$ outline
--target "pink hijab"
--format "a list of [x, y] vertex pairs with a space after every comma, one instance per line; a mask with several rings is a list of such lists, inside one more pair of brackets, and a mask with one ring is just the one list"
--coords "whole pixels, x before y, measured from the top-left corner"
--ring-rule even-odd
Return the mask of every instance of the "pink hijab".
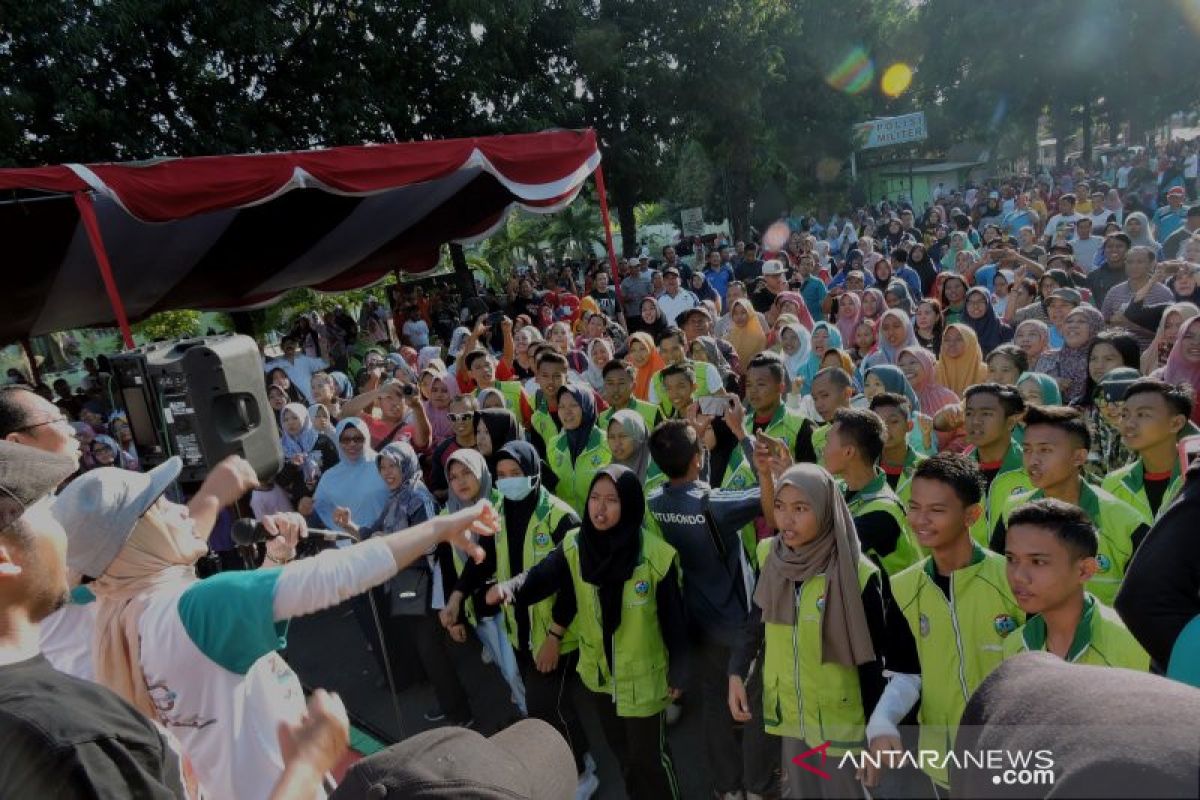
[[849, 346], [853, 345], [855, 330], [862, 317], [861, 306], [861, 301], [857, 294], [850, 292], [846, 292], [838, 297], [837, 327], [842, 336], [842, 340]]
[[[1200, 363], [1190, 361], [1185, 354], [1186, 338], [1190, 330], [1200, 324], [1200, 317], [1192, 317], [1184, 322], [1180, 329], [1178, 337], [1169, 354], [1166, 365], [1163, 371], [1163, 380], [1173, 384], [1189, 384], [1195, 392], [1200, 393]], [[1200, 422], [1200, 402], [1193, 410], [1191, 417], [1193, 422]]]
[[960, 398], [951, 390], [936, 381], [936, 358], [933, 353], [922, 347], [907, 347], [901, 350], [897, 358], [909, 353], [920, 363], [922, 379], [919, 386], [916, 382], [911, 382], [920, 404], [921, 412], [932, 417], [942, 408], [959, 402]]
[[784, 302], [792, 302], [798, 306], [798, 310], [797, 317], [801, 325], [811, 332], [814, 326], [814, 321], [804, 299], [799, 293], [792, 291], [786, 291], [777, 295], [775, 303], [777, 309]]

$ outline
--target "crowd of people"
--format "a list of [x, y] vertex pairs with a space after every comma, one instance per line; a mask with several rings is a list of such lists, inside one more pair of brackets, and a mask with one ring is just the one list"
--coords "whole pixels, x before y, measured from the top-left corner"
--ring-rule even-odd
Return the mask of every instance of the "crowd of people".
[[[425, 719], [468, 729], [482, 717], [543, 720], [568, 744], [576, 798], [595, 793], [602, 749], [615, 756], [626, 792], [636, 798], [680, 796], [666, 728], [687, 708], [700, 715], [712, 792], [735, 797], [937, 796], [955, 779], [946, 761], [971, 695], [1005, 659], [1044, 650], [1069, 663], [1167, 672], [1180, 623], [1162, 611], [1180, 587], [1141, 567], [1180, 546], [1157, 524], [1186, 484], [1179, 442], [1200, 432], [1200, 210], [1181, 150], [1181, 167], [1113, 164], [1112, 175], [1074, 170], [1047, 181], [1019, 175], [940, 194], [921, 210], [903, 202], [775, 223], [754, 243], [717, 236], [619, 260], [522, 267], [505, 288], [462, 302], [448, 291], [393, 289], [388, 303], [299, 317], [263, 370], [284, 456], [282, 472], [262, 483], [237, 459], [221, 463], [185, 506], [165, 499], [177, 462], [142, 472], [127, 420], [106, 404], [103, 376], [93, 362], [86, 391], [7, 389], [0, 404], [0, 434], [20, 448], [60, 454], [35, 474], [0, 476], [0, 490], [21, 505], [0, 541], [26, 542], [25, 528], [66, 529], [65, 557], [25, 615], [42, 633], [23, 640], [27, 679], [54, 685], [49, 665], [108, 688], [137, 710], [122, 723], [153, 744], [142, 752], [139, 779], [177, 794], [188, 781], [216, 797], [265, 797], [320, 777], [332, 764], [288, 742], [337, 731], [336, 697], [315, 695], [307, 715], [297, 679], [276, 653], [284, 621], [350, 599], [374, 655], [389, 673], [423, 673], [437, 698]], [[274, 534], [257, 563], [197, 581], [192, 565], [221, 543], [221, 514], [241, 499]], [[913, 767], [846, 769], [829, 760], [823, 780], [796, 760], [822, 745], [830, 757], [850, 751], [940, 754]], [[360, 542], [345, 548], [299, 542], [308, 526], [345, 531]], [[589, 740], [583, 715], [598, 717], [603, 742]], [[20, 679], [0, 665], [0, 698]]]

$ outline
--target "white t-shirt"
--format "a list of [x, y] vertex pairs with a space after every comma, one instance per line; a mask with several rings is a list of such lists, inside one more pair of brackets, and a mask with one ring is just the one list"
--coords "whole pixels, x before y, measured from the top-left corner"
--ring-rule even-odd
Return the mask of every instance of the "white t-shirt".
[[1076, 238], [1069, 241], [1073, 249], [1073, 256], [1075, 263], [1082, 266], [1086, 272], [1090, 272], [1097, 268], [1094, 264], [1096, 256], [1103, 244], [1103, 238], [1093, 235], [1085, 239]]
[[96, 606], [94, 594], [85, 586], [78, 586], [70, 593], [72, 601], [40, 622], [40, 649], [53, 667], [59, 671], [86, 680], [95, 681], [95, 674], [92, 658], [92, 643], [96, 620]]
[[1125, 165], [1117, 169], [1117, 187], [1120, 189], [1124, 189], [1128, 187], [1129, 175], [1132, 170], [1131, 165]]
[[1200, 167], [1200, 158], [1197, 154], [1193, 152], [1186, 157], [1184, 161], [1184, 167], [1183, 171], [1185, 179], [1193, 179], [1197, 177], [1198, 173], [1198, 167]]
[[1081, 215], [1077, 213], [1065, 214], [1060, 213], [1051, 217], [1044, 230], [1044, 237], [1053, 243], [1055, 233], [1061, 225], [1077, 222]]
[[669, 326], [677, 325], [676, 319], [679, 314], [686, 310], [697, 307], [700, 303], [695, 294], [685, 289], [681, 289], [674, 297], [664, 293], [657, 298], [657, 302], [661, 311]]
[[265, 366], [268, 372], [276, 367], [283, 368], [292, 384], [296, 387], [309, 403], [312, 403], [311, 393], [311, 379], [312, 375], [327, 368], [326, 363], [321, 359], [301, 354], [296, 354], [294, 363], [285, 358], [281, 358], [271, 361]]

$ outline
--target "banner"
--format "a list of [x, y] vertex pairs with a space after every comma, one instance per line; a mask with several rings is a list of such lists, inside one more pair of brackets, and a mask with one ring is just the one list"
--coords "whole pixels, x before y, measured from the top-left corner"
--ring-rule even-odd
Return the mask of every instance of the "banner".
[[703, 235], [704, 229], [703, 211], [702, 207], [695, 207], [681, 210], [682, 231], [684, 235], [691, 236], [696, 236]]
[[925, 117], [923, 111], [911, 114], [889, 118], [878, 119], [854, 125], [853, 138], [855, 149], [869, 149], [927, 139], [927, 133]]

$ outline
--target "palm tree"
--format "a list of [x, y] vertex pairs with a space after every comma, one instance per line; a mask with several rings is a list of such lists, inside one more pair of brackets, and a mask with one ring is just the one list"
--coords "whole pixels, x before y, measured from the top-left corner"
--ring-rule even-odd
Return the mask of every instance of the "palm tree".
[[543, 236], [556, 256], [565, 254], [574, 257], [585, 257], [593, 253], [593, 244], [605, 248], [601, 218], [597, 207], [580, 196], [570, 205], [552, 215]]

